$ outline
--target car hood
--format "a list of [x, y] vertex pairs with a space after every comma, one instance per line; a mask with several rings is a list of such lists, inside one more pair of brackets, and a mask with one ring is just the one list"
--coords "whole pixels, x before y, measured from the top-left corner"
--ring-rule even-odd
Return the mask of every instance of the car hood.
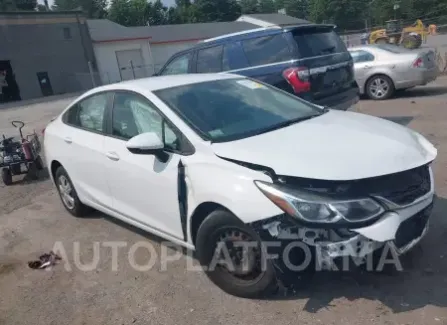
[[330, 110], [329, 112], [309, 120], [303, 121], [281, 129], [235, 141], [212, 144], [213, 151], [220, 157], [270, 167], [279, 175], [328, 180], [351, 180], [379, 176], [398, 172], [414, 168], [433, 161], [437, 154], [436, 148], [422, 136], [410, 129], [393, 122], [380, 118], [358, 113]]

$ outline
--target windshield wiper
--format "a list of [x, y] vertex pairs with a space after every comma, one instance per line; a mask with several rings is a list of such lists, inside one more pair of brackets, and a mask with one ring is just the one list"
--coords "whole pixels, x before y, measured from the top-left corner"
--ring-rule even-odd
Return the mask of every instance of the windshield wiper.
[[325, 113], [323, 112], [324, 113], [314, 114], [310, 115], [293, 119], [286, 121], [280, 123], [264, 129], [260, 130], [259, 131], [254, 133], [253, 135], [258, 135], [276, 130], [295, 124], [303, 121], [308, 120], [321, 115]]

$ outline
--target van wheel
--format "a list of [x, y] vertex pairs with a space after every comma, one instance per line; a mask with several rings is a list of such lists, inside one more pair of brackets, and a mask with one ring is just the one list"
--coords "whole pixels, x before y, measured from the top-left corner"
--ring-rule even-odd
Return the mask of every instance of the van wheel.
[[262, 262], [262, 260], [265, 256], [261, 246], [261, 241], [257, 233], [228, 211], [224, 210], [215, 210], [203, 222], [197, 231], [196, 248], [197, 256], [199, 261], [204, 268], [207, 275], [211, 281], [224, 291], [233, 295], [245, 298], [253, 298], [267, 295], [273, 293], [278, 287], [274, 267], [270, 261]]
[[76, 217], [83, 217], [87, 216], [91, 209], [82, 203], [79, 199], [75, 189], [72, 182], [65, 169], [61, 165], [57, 170], [55, 174], [55, 182], [61, 199], [64, 206], [69, 213]]
[[11, 172], [9, 168], [3, 168], [1, 172], [2, 174], [2, 178], [4, 185], [8, 186], [12, 184], [12, 176]]
[[389, 98], [393, 95], [395, 90], [394, 85], [391, 79], [384, 75], [378, 75], [370, 78], [366, 85], [366, 92], [369, 98], [375, 100], [384, 100]]

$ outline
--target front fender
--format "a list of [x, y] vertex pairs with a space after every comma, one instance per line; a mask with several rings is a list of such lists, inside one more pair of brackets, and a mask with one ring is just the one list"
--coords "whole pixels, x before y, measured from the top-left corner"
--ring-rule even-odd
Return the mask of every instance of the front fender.
[[257, 180], [271, 181], [270, 177], [261, 172], [252, 170], [223, 160], [219, 164], [201, 163], [187, 166], [186, 179], [188, 190], [188, 218], [189, 220], [193, 212], [201, 203], [208, 202], [213, 202], [221, 205], [229, 210], [245, 223], [249, 223], [268, 218], [283, 213], [280, 209], [267, 198], [262, 193], [253, 182]]

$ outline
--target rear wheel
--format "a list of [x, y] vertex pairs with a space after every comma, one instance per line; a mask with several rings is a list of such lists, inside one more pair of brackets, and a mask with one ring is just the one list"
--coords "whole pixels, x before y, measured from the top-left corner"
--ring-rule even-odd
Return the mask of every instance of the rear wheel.
[[274, 268], [271, 262], [266, 261], [259, 236], [250, 228], [229, 212], [225, 210], [216, 210], [209, 215], [203, 222], [198, 230], [196, 244], [196, 248], [198, 259], [203, 266], [207, 275], [212, 282], [227, 293], [237, 296], [247, 298], [253, 298], [270, 294], [278, 288]]
[[65, 169], [61, 165], [57, 170], [55, 174], [55, 182], [60, 196], [63, 204], [67, 211], [71, 214], [76, 217], [84, 217], [90, 212], [90, 208], [83, 204], [79, 199], [76, 191], [71, 180], [68, 175]]
[[369, 98], [375, 100], [384, 100], [389, 98], [393, 95], [395, 90], [394, 85], [391, 79], [384, 75], [378, 75], [370, 78], [366, 85], [366, 92]]
[[11, 185], [12, 183], [12, 176], [11, 172], [9, 168], [3, 168], [1, 172], [2, 173], [2, 177], [3, 183], [7, 186]]

